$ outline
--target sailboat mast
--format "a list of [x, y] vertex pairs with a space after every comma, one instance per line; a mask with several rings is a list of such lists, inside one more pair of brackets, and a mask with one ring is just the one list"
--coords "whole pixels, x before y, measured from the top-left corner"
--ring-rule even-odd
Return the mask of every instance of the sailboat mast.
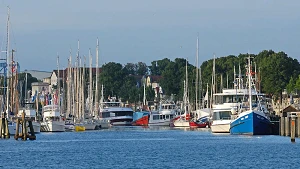
[[145, 82], [143, 86], [144, 87], [143, 94], [143, 106], [147, 105], [146, 104], [146, 93]]
[[57, 53], [57, 73], [58, 71], [57, 76], [58, 76], [57, 79], [57, 104], [59, 107], [60, 112], [61, 114], [61, 110], [60, 105], [61, 107], [60, 102], [60, 77], [59, 62], [59, 56]]
[[[203, 99], [202, 90], [202, 77], [201, 72], [202, 74], [201, 70], [201, 66], [199, 69], [199, 96], [202, 100]], [[203, 107], [202, 101], [200, 99], [199, 102], [199, 108], [200, 110], [202, 106]]]
[[93, 88], [92, 81], [92, 62], [91, 51], [89, 48], [89, 57], [90, 61], [89, 64], [90, 62], [89, 69], [89, 105], [90, 115], [94, 116], [94, 112], [92, 108], [93, 103], [92, 94], [92, 86]]
[[199, 38], [197, 35], [197, 40], [196, 55], [196, 81], [195, 86], [196, 84], [196, 90], [195, 88], [196, 92], [195, 90], [196, 96], [195, 95], [196, 98], [196, 104], [195, 102], [196, 106], [196, 110], [198, 110], [198, 75], [199, 77], [198, 72], [198, 64], [199, 50]]
[[77, 55], [77, 59], [76, 74], [76, 83], [75, 81], [76, 85], [76, 114], [78, 120], [80, 118], [79, 109], [79, 82], [78, 84], [79, 80], [79, 54], [80, 44], [78, 39], [78, 46]]
[[7, 21], [7, 38], [6, 55], [6, 60], [8, 67], [7, 65], [6, 73], [6, 77], [7, 75], [6, 80], [7, 81], [6, 88], [6, 106], [7, 118], [10, 111], [9, 106], [9, 78], [8, 79], [9, 71], [9, 66], [10, 68], [9, 63], [10, 65], [9, 55], [10, 45], [9, 47], [10, 41], [10, 29], [9, 31], [10, 25], [10, 9], [8, 6]]
[[78, 100], [78, 107], [79, 115], [80, 119], [83, 119], [83, 112], [81, 111], [82, 109], [82, 96], [81, 87], [82, 89], [81, 83], [82, 85], [82, 77], [81, 62], [81, 56], [79, 59], [79, 70], [77, 71], [79, 71], [78, 75], [79, 73], [78, 80], [78, 84], [79, 84], [78, 86], [81, 86], [78, 90], [79, 93], [78, 94], [79, 99]]
[[98, 80], [99, 76], [98, 78], [99, 74], [99, 67], [98, 69], [99, 63], [98, 64], [99, 54], [99, 41], [97, 37], [96, 55], [96, 76], [95, 80], [96, 78], [95, 91], [95, 111], [98, 115], [99, 100], [98, 95], [98, 88], [99, 78]]
[[251, 75], [252, 77], [251, 72], [252, 74], [251, 67], [251, 62], [250, 64], [251, 61], [250, 56], [249, 54], [248, 61], [248, 81], [249, 85], [248, 83], [249, 90], [248, 88], [249, 92], [249, 103], [250, 111], [252, 111], [252, 89], [251, 91], [252, 86], [250, 85], [252, 85], [251, 80]]
[[82, 109], [83, 117], [85, 114], [85, 94], [84, 96], [85, 88], [85, 65], [86, 59], [85, 61], [85, 57], [84, 55], [84, 60], [82, 74], [82, 84], [81, 88], [82, 102]]

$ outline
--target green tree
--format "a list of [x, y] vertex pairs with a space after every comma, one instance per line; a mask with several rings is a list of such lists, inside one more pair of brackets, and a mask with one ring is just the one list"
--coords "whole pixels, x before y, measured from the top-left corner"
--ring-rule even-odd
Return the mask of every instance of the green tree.
[[126, 75], [121, 64], [120, 63], [110, 62], [102, 66], [102, 71], [100, 75], [100, 80], [101, 84], [103, 84], [105, 89], [104, 91], [104, 95], [107, 96], [118, 96], [121, 88], [124, 82], [124, 77], [127, 77], [124, 75]]

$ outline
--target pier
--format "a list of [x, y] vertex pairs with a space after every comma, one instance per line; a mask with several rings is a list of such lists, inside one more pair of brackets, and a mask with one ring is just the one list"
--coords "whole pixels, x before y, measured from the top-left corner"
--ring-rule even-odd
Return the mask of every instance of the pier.
[[290, 136], [291, 138], [291, 142], [295, 142], [295, 137], [300, 137], [300, 112], [288, 112], [286, 117], [282, 116], [280, 119], [280, 135], [283, 136]]

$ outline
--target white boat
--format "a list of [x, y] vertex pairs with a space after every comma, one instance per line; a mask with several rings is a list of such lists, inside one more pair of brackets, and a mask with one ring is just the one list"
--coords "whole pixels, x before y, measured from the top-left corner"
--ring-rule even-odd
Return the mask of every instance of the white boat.
[[72, 119], [66, 119], [65, 122], [65, 126], [64, 124], [65, 130], [66, 131], [74, 131], [75, 130], [75, 126]]
[[96, 126], [96, 123], [92, 120], [84, 120], [86, 121], [82, 121], [84, 122], [82, 123], [85, 128], [85, 130], [95, 130]]
[[46, 105], [48, 106], [44, 106], [43, 109], [42, 116], [43, 114], [43, 121], [41, 124], [41, 131], [46, 132], [61, 132], [65, 131], [65, 122], [63, 121], [62, 120], [60, 112], [60, 107], [57, 105]]
[[100, 110], [97, 121], [110, 123], [110, 125], [115, 126], [122, 126], [131, 125], [133, 118], [133, 109], [128, 107], [123, 107], [121, 106], [121, 102], [118, 102], [115, 97], [111, 97], [111, 99], [107, 102], [101, 102], [100, 105]]
[[158, 111], [154, 111], [150, 112], [149, 121], [148, 126], [170, 126], [171, 123], [175, 116], [177, 111], [175, 103], [166, 101], [162, 101], [160, 105], [160, 107]]

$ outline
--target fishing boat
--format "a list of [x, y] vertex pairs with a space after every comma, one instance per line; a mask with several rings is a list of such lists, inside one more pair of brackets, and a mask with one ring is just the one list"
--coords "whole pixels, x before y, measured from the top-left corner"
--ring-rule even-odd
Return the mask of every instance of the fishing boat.
[[43, 107], [42, 114], [43, 118], [43, 122], [41, 122], [41, 131], [46, 132], [64, 132], [65, 130], [65, 122], [62, 120], [60, 111], [60, 107], [57, 105], [47, 105]]
[[[271, 123], [269, 119], [266, 115], [265, 111], [268, 111], [261, 105], [260, 98], [262, 98], [258, 96], [258, 92], [255, 88], [254, 83], [252, 76], [253, 74], [251, 64], [250, 55], [248, 58], [247, 76], [248, 78], [248, 88], [249, 96], [246, 101], [242, 104], [240, 109], [239, 110], [236, 118], [231, 122], [230, 127], [230, 133], [233, 134], [259, 135], [266, 135], [271, 133]], [[253, 93], [252, 87], [254, 87], [254, 91]]]

